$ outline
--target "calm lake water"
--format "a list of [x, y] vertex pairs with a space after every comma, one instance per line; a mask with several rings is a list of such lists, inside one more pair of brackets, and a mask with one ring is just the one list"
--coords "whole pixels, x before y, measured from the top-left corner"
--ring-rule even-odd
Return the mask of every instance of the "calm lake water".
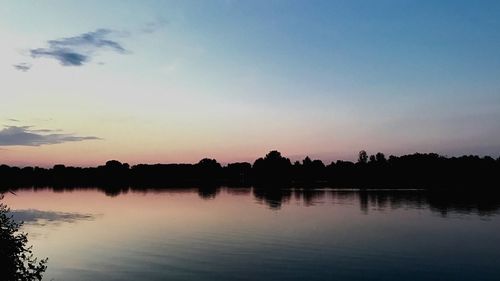
[[44, 280], [83, 280], [500, 280], [500, 201], [490, 196], [428, 194], [422, 191], [386, 191], [318, 190], [305, 192], [292, 190], [264, 191], [256, 189], [209, 188], [205, 189], [170, 189], [162, 191], [143, 191], [121, 190], [106, 194], [98, 189], [74, 190], [18, 190], [15, 195], [8, 195], [3, 201], [11, 207], [16, 218], [25, 221], [24, 231], [29, 232], [29, 239], [38, 257], [50, 257]]

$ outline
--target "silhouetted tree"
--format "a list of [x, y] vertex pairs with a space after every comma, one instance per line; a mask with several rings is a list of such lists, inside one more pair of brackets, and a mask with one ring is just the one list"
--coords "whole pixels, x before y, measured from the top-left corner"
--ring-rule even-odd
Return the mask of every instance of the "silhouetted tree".
[[305, 167], [310, 166], [312, 162], [312, 160], [308, 157], [310, 156], [306, 156], [302, 162], [302, 165]]
[[283, 157], [280, 152], [275, 150], [268, 153], [264, 158], [260, 158], [255, 161], [252, 168], [255, 176], [258, 181], [278, 182], [284, 182], [290, 180], [291, 176], [290, 172], [292, 167], [290, 159]]
[[244, 183], [249, 180], [250, 180], [252, 167], [253, 166], [249, 163], [245, 162], [242, 162], [238, 163], [231, 163], [227, 165], [224, 169], [224, 178], [230, 181], [238, 183]]
[[213, 181], [219, 178], [222, 171], [222, 168], [220, 164], [214, 159], [205, 158], [201, 160], [196, 165], [197, 170], [196, 173], [192, 176], [198, 176], [200, 179]]
[[357, 163], [364, 164], [366, 164], [368, 161], [368, 155], [366, 151], [365, 150], [361, 150], [358, 155], [358, 159]]
[[376, 162], [380, 164], [386, 163], [387, 160], [386, 159], [384, 154], [379, 152], [375, 155]]
[[371, 163], [375, 163], [376, 162], [376, 158], [375, 155], [370, 155], [369, 158], [369, 162]]

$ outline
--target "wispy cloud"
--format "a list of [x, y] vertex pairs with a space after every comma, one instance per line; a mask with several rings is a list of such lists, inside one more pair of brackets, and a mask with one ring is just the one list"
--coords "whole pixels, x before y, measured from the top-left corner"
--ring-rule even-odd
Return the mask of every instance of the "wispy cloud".
[[99, 140], [100, 138], [93, 136], [80, 136], [72, 134], [62, 133], [58, 130], [40, 129], [34, 129], [30, 126], [8, 126], [1, 130], [0, 131], [0, 146], [36, 146], [52, 144], [58, 144], [68, 142], [74, 142], [88, 140]]
[[[120, 33], [109, 29], [97, 29], [99, 30], [81, 34], [76, 36], [47, 41], [47, 47], [41, 48], [30, 49], [30, 53], [31, 57], [36, 58], [44, 57], [54, 59], [64, 66], [81, 66], [89, 62], [99, 51], [111, 51], [122, 54], [126, 53], [127, 51], [120, 43], [112, 39]], [[14, 67], [20, 70], [27, 71], [29, 68], [23, 70], [23, 66], [20, 64]]]
[[31, 69], [32, 65], [28, 63], [20, 63], [18, 64], [14, 64], [13, 67], [18, 70], [21, 71], [25, 72]]
[[146, 23], [141, 30], [141, 32], [146, 33], [153, 33], [162, 29], [166, 26], [167, 26], [169, 22], [165, 19], [161, 18], [156, 19], [156, 20]]
[[[118, 38], [133, 35], [154, 33], [164, 28], [169, 22], [162, 18], [158, 18], [145, 24], [137, 30], [131, 33], [127, 31], [119, 31], [103, 28], [93, 31], [70, 37], [65, 37], [47, 41], [45, 47], [35, 48], [28, 49], [28, 53], [33, 59], [44, 58], [53, 59], [57, 61], [63, 66], [82, 66], [92, 61], [93, 58], [103, 51], [108, 51], [121, 54], [126, 54], [130, 52], [116, 39]], [[15, 69], [24, 72], [28, 71], [34, 66], [30, 63], [24, 62], [12, 65]], [[97, 64], [104, 64], [101, 60]]]

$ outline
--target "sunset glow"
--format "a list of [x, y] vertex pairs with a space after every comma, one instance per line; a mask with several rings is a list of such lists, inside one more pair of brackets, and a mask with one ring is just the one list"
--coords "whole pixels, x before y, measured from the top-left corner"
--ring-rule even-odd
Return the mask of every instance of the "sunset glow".
[[[0, 90], [0, 160], [5, 164], [51, 166], [58, 163], [83, 166], [102, 164], [111, 158], [130, 163], [149, 163], [196, 162], [204, 157], [216, 158], [219, 162], [252, 161], [275, 148], [294, 160], [309, 155], [327, 162], [338, 159], [354, 160], [359, 150], [397, 154], [431, 151], [447, 155], [473, 154], [498, 156], [500, 145], [500, 99], [499, 86], [500, 68], [499, 3], [493, 1], [477, 5], [460, 1], [430, 1], [420, 5], [405, 1], [312, 1], [137, 1], [133, 2], [111, 1], [3, 1], [0, 13], [0, 73], [1, 77]], [[40, 135], [44, 143], [30, 143], [23, 134], [17, 138], [5, 136], [9, 127]], [[47, 134], [63, 134], [54, 140]]]

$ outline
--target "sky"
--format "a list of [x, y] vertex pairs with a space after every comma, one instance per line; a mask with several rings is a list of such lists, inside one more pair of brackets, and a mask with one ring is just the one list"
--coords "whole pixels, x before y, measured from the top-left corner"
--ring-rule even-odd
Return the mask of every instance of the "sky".
[[149, 163], [196, 162], [205, 157], [215, 158], [222, 163], [253, 160], [275, 149], [294, 160], [308, 155], [326, 162], [338, 159], [355, 160], [359, 150], [397, 155], [418, 152], [435, 152], [450, 156], [469, 154], [500, 156], [500, 1], [385, 1], [296, 1], [292, 0], [134, 1], [0, 1], [0, 164], [50, 166], [60, 163], [68, 165], [91, 166], [115, 159], [132, 164]]

